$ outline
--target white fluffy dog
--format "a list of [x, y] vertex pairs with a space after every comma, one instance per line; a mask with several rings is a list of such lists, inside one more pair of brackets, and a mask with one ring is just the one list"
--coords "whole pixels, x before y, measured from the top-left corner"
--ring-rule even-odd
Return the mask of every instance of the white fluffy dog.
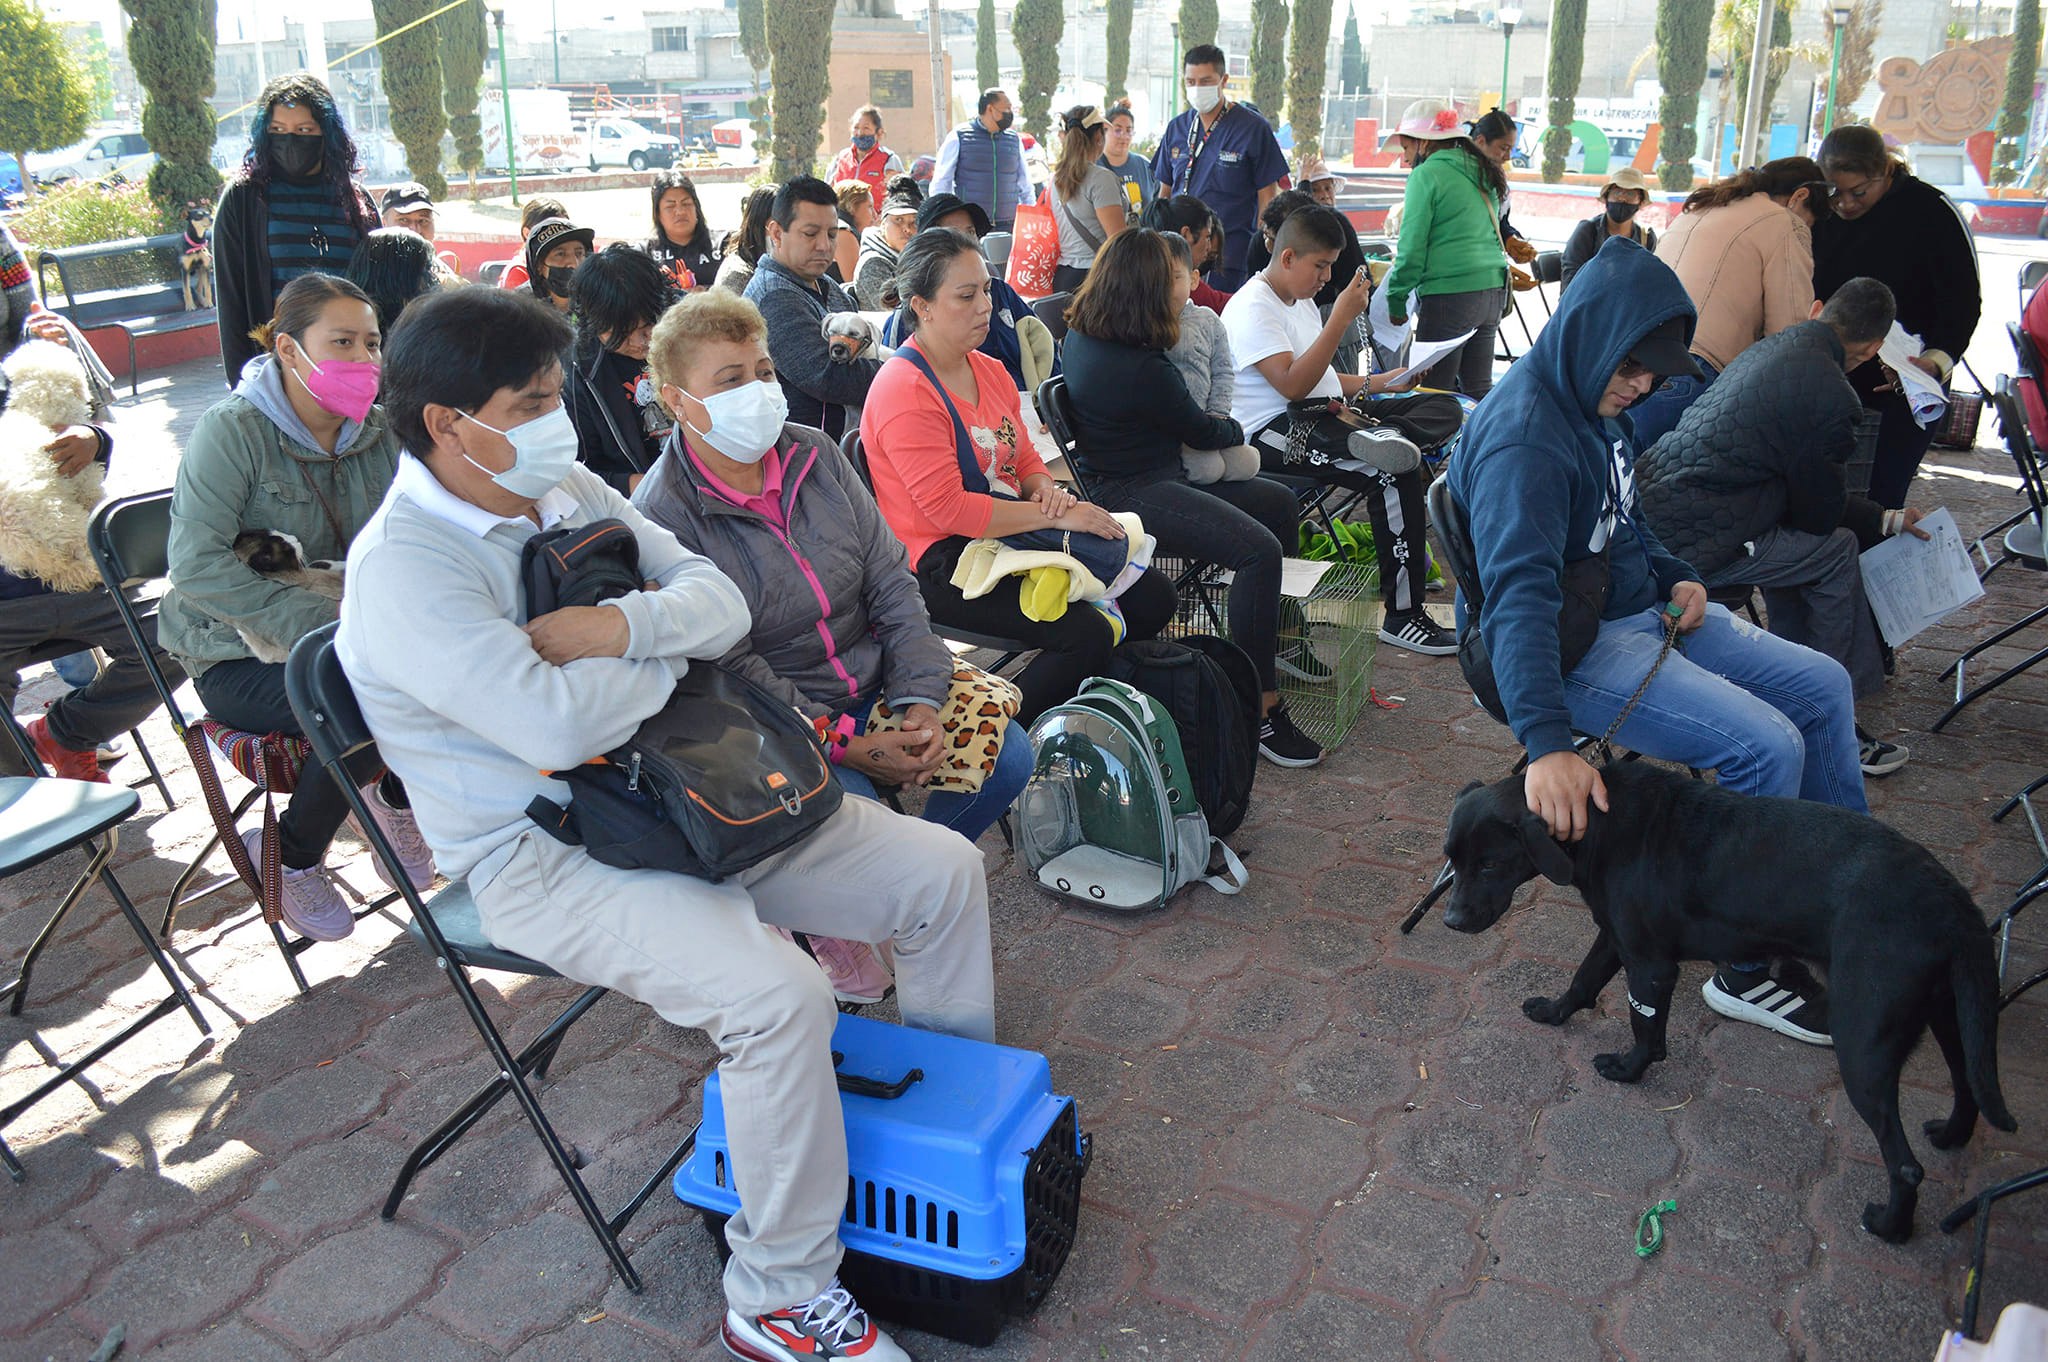
[[104, 471], [95, 460], [71, 478], [62, 477], [46, 446], [66, 427], [88, 423], [92, 415], [86, 376], [80, 361], [63, 345], [31, 338], [17, 347], [1, 366], [9, 382], [8, 404], [0, 414], [0, 564], [17, 574], [37, 576], [59, 592], [79, 592], [99, 585], [101, 580], [87, 547], [87, 520], [102, 496]]

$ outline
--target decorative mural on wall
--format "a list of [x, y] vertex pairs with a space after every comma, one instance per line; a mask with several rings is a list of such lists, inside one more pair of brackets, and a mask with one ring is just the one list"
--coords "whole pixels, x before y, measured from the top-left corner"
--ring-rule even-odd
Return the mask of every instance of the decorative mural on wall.
[[1923, 63], [1904, 56], [1883, 60], [1877, 74], [1882, 95], [1871, 121], [1876, 128], [1902, 143], [1953, 145], [1990, 126], [1997, 112], [2012, 44], [2011, 36], [2001, 36], [1951, 48]]

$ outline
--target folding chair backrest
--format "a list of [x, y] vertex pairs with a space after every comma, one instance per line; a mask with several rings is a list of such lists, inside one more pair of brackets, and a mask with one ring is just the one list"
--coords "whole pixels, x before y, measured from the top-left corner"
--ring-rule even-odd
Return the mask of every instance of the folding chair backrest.
[[1476, 554], [1463, 513], [1451, 495], [1447, 479], [1439, 478], [1429, 488], [1426, 497], [1430, 523], [1436, 530], [1446, 564], [1470, 601], [1479, 595], [1479, 581], [1476, 566]]
[[1056, 376], [1044, 380], [1035, 396], [1037, 409], [1064, 461], [1069, 478], [1084, 498], [1089, 496], [1085, 473], [1078, 465], [1077, 454], [1078, 447], [1071, 396], [1062, 377]]
[[1562, 253], [1558, 251], [1545, 251], [1537, 254], [1530, 263], [1530, 271], [1539, 284], [1559, 284], [1562, 280]]
[[846, 434], [841, 445], [841, 452], [867, 490], [872, 494], [874, 486], [860, 432], [857, 427]]
[[2008, 449], [2023, 483], [2023, 491], [2038, 516], [2048, 509], [2048, 481], [2044, 475], [2026, 423], [2024, 408], [2012, 376], [2000, 375], [1994, 388], [1992, 399]]
[[2032, 260], [2023, 265], [2018, 278], [2019, 303], [2023, 312], [2031, 295], [2048, 277], [2048, 260]]
[[168, 576], [167, 555], [172, 491], [164, 490], [115, 500], [100, 507], [93, 517], [88, 537], [93, 557], [110, 588]]
[[285, 680], [287, 696], [318, 761], [332, 769], [373, 741], [336, 651], [335, 639], [338, 623], [329, 623], [303, 637], [287, 658]]
[[1074, 296], [1069, 292], [1057, 292], [1040, 298], [1030, 304], [1033, 313], [1046, 325], [1056, 343], [1062, 342], [1068, 330], [1066, 314]]

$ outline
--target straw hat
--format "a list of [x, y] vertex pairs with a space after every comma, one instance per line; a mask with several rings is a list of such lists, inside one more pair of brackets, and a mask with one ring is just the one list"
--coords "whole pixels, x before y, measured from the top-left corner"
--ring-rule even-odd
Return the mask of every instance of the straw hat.
[[1631, 165], [1624, 165], [1610, 172], [1606, 183], [1600, 192], [1603, 197], [1612, 189], [1618, 188], [1642, 193], [1647, 197], [1650, 191], [1646, 179], [1638, 169]]

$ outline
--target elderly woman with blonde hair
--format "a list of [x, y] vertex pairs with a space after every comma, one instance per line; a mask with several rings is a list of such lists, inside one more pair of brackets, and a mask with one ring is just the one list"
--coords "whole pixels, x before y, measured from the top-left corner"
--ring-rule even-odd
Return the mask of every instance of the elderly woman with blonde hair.
[[[679, 301], [656, 324], [649, 347], [649, 374], [676, 423], [661, 455], [634, 495], [642, 512], [712, 561], [740, 587], [752, 615], [751, 632], [725, 660], [820, 724], [846, 790], [871, 797], [879, 786], [930, 786], [921, 815], [976, 841], [1009, 807], [1029, 775], [1033, 757], [1022, 731], [1004, 720], [995, 725], [973, 775], [961, 770], [960, 747], [945, 730], [958, 669], [950, 651], [932, 631], [917, 581], [874, 499], [832, 441], [817, 429], [789, 423], [760, 312], [745, 299], [715, 289]], [[864, 945], [813, 938], [813, 946], [843, 997], [874, 1001], [887, 989], [888, 976]]]

